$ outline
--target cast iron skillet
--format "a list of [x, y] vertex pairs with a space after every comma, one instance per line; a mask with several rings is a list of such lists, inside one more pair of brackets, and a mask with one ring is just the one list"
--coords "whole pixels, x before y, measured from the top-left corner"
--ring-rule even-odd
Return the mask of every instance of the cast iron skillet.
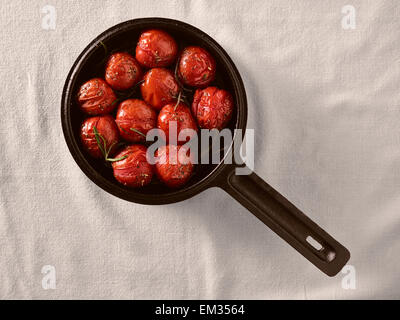
[[[117, 25], [102, 33], [85, 48], [73, 65], [66, 80], [62, 95], [61, 118], [64, 135], [71, 154], [84, 173], [97, 185], [113, 195], [136, 203], [156, 205], [177, 202], [187, 199], [210, 187], [219, 187], [227, 192], [323, 272], [330, 276], [336, 275], [351, 257], [349, 251], [313, 222], [298, 209], [253, 172], [249, 175], [235, 175], [236, 164], [226, 164], [221, 161], [218, 165], [197, 165], [197, 170], [187, 185], [178, 190], [171, 190], [159, 184], [152, 184], [137, 190], [127, 188], [116, 182], [112, 175], [112, 170], [87, 156], [80, 143], [79, 130], [83, 117], [76, 103], [76, 95], [81, 84], [95, 76], [103, 77], [104, 65], [98, 63], [105, 60], [104, 46], [133, 52], [140, 33], [149, 28], [160, 28], [170, 33], [181, 46], [192, 44], [204, 47], [216, 58], [218, 76], [214, 84], [232, 92], [236, 108], [229, 128], [245, 130], [247, 118], [247, 105], [245, 89], [239, 73], [233, 62], [223, 48], [207, 34], [188, 24], [175, 20], [160, 18], [145, 18], [131, 20]], [[318, 242], [320, 249], [308, 242], [311, 238]]]

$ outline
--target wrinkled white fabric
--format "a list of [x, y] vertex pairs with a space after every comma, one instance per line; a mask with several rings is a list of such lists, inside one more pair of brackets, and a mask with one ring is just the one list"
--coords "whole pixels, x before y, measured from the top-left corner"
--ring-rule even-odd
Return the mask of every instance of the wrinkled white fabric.
[[[399, 123], [400, 119], [400, 26], [398, 1], [353, 0], [349, 1], [226, 1], [149, 1], [3, 1], [0, 10], [1, 41], [0, 142], [1, 149], [0, 174], [0, 299], [27, 298], [59, 299], [63, 298], [184, 299], [281, 299], [305, 299], [400, 298], [400, 275], [397, 262], [400, 249], [399, 189], [400, 173]], [[65, 144], [60, 123], [60, 101], [65, 78], [75, 59], [88, 43], [107, 28], [125, 20], [153, 16], [170, 17], [190, 23], [206, 32], [219, 42], [231, 56], [243, 77], [249, 103], [249, 127], [256, 131], [255, 171], [348, 248], [352, 255], [350, 262], [357, 274], [350, 286], [345, 273], [329, 279], [236, 202], [221, 190], [212, 189], [184, 202], [163, 206], [144, 206], [124, 201], [101, 190], [86, 177], [75, 163]], [[42, 7], [52, 5], [57, 13], [55, 30], [42, 29]], [[343, 5], [354, 5], [356, 16], [356, 29], [342, 29]], [[45, 290], [42, 285], [44, 265], [55, 266], [57, 288]]]

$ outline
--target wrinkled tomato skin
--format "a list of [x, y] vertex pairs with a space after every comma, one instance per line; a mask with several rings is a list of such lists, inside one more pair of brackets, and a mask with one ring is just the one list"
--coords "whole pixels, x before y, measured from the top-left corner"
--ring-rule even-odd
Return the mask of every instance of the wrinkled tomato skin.
[[176, 81], [172, 72], [167, 69], [161, 68], [153, 68], [148, 71], [145, 75], [143, 79], [144, 80], [141, 86], [141, 93], [144, 100], [147, 103], [157, 110], [161, 110], [163, 106], [177, 99], [179, 88], [178, 84]]
[[166, 139], [168, 143], [169, 141], [170, 121], [176, 121], [176, 139], [178, 144], [183, 144], [189, 141], [192, 135], [187, 137], [184, 141], [179, 141], [179, 135], [181, 131], [185, 129], [189, 129], [194, 130], [193, 134], [198, 131], [197, 125], [192, 115], [189, 107], [185, 103], [180, 102], [176, 107], [176, 103], [167, 104], [163, 107], [158, 116], [157, 127], [165, 132]]
[[81, 110], [85, 113], [91, 115], [103, 115], [109, 113], [115, 109], [116, 105], [116, 96], [111, 88], [103, 79], [99, 78], [95, 78], [88, 81], [81, 86], [78, 95], [78, 101], [80, 105]]
[[112, 163], [114, 177], [115, 177], [117, 181], [126, 186], [134, 188], [142, 187], [149, 184], [151, 182], [153, 175], [153, 166], [147, 162], [146, 155], [147, 150], [145, 146], [141, 145], [130, 145], [125, 148], [114, 157], [117, 158], [128, 156], [125, 159], [118, 161]]
[[[105, 116], [100, 116], [92, 117], [87, 119], [82, 123], [80, 135], [81, 140], [84, 147], [91, 156], [95, 158], [103, 158], [104, 156], [101, 151], [96, 140], [94, 132], [94, 128], [95, 126], [99, 134], [103, 136], [106, 141], [106, 145], [107, 151], [113, 144], [113, 147], [109, 154], [111, 156], [115, 150], [119, 141], [119, 137], [118, 128], [112, 116], [107, 115]], [[100, 138], [101, 144], [104, 141]]]
[[227, 126], [232, 116], [234, 104], [233, 103], [233, 99], [231, 95], [228, 91], [214, 87], [209, 87], [202, 90], [196, 90], [192, 105], [192, 111], [196, 118], [200, 128], [209, 129], [216, 129], [221, 130]]
[[186, 149], [183, 150], [188, 150], [183, 146], [169, 145], [165, 145], [157, 149], [155, 156], [160, 160], [155, 163], [155, 170], [156, 174], [160, 181], [166, 185], [171, 188], [177, 188], [182, 186], [187, 183], [191, 176], [193, 172], [194, 166], [190, 160], [190, 156], [184, 151], [182, 151], [182, 154], [186, 155], [183, 162], [179, 156], [176, 156], [175, 161], [170, 161], [169, 157], [172, 152], [176, 152], [178, 155], [182, 147]]
[[[122, 102], [119, 106], [117, 111], [116, 120], [119, 129], [120, 135], [123, 139], [132, 142], [142, 142], [146, 141], [146, 135], [148, 131], [156, 127], [157, 119], [157, 115], [155, 111], [147, 104], [143, 101], [138, 99], [129, 99]], [[137, 131], [141, 132], [143, 135], [137, 132]]]
[[142, 75], [141, 67], [134, 57], [128, 53], [124, 52], [119, 52], [111, 55], [109, 58], [106, 66], [105, 77], [106, 82], [115, 90], [125, 90], [130, 88], [137, 83], [141, 79]]
[[178, 74], [180, 80], [186, 85], [196, 87], [205, 87], [211, 83], [215, 79], [216, 69], [216, 64], [214, 59], [209, 52], [200, 47], [192, 46], [184, 49], [179, 59]]
[[161, 30], [153, 29], [154, 30], [149, 30], [142, 33], [138, 41], [136, 48], [136, 58], [139, 63], [145, 67], [149, 68], [160, 67], [166, 67], [172, 64], [175, 60], [177, 56], [178, 47], [174, 39], [167, 33]]

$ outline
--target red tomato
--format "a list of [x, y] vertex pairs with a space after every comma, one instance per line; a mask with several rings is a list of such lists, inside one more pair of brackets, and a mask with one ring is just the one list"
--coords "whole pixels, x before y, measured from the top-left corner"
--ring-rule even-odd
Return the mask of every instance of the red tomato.
[[179, 62], [178, 73], [179, 77], [183, 83], [190, 86], [199, 87], [204, 87], [206, 86], [215, 79], [216, 68], [216, 64], [214, 59], [209, 52], [200, 47], [192, 46], [184, 49], [180, 57]]
[[160, 67], [164, 67], [168, 66], [173, 63], [177, 55], [178, 47], [174, 39], [167, 33], [161, 30], [152, 29], [154, 30], [149, 30], [142, 33], [138, 41], [136, 49], [136, 58], [138, 62], [144, 66], [149, 68]]
[[191, 129], [197, 132], [198, 128], [196, 122], [193, 117], [189, 108], [186, 104], [180, 102], [176, 107], [176, 103], [167, 104], [163, 107], [158, 116], [157, 127], [165, 132], [167, 142], [169, 141], [170, 121], [176, 121], [176, 138], [178, 144], [182, 144], [190, 140], [190, 136], [184, 141], [179, 141], [179, 134], [182, 130], [187, 129]]
[[136, 99], [129, 99], [122, 102], [119, 107], [117, 113], [116, 118], [116, 122], [120, 131], [121, 137], [126, 140], [132, 142], [144, 142], [146, 139], [146, 135], [148, 131], [156, 127], [157, 115], [155, 111], [148, 105], [144, 101]]
[[141, 145], [132, 145], [128, 146], [115, 156], [118, 158], [127, 156], [125, 159], [118, 161], [112, 163], [113, 171], [115, 179], [124, 185], [135, 188], [138, 187], [142, 187], [150, 183], [152, 179], [153, 175], [153, 167], [147, 162], [146, 155], [147, 150], [145, 146]]
[[[104, 158], [104, 156], [98, 145], [97, 141], [95, 137], [94, 127], [96, 127], [98, 133], [103, 137], [106, 142], [106, 149], [107, 151], [111, 148], [109, 155], [112, 155], [116, 148], [116, 146], [119, 140], [118, 128], [112, 116], [107, 115], [105, 116], [98, 116], [86, 119], [82, 124], [81, 129], [80, 137], [83, 145], [90, 155], [95, 158]], [[99, 137], [101, 143], [104, 150], [103, 144], [105, 142]]]
[[176, 81], [172, 72], [167, 69], [161, 68], [153, 68], [146, 73], [144, 77], [144, 81], [141, 85], [141, 91], [144, 101], [151, 105], [156, 109], [159, 110], [165, 105], [173, 101], [178, 97], [179, 87]]
[[124, 52], [119, 52], [111, 55], [108, 60], [105, 73], [105, 80], [113, 89], [118, 90], [125, 90], [130, 88], [138, 82], [141, 78], [142, 74], [140, 66], [133, 56], [128, 53]]
[[[161, 181], [169, 187], [174, 188], [180, 187], [186, 183], [190, 178], [193, 172], [194, 167], [188, 154], [188, 150], [183, 146], [169, 145], [165, 145], [157, 149], [155, 156], [159, 159], [155, 165], [155, 170], [158, 177]], [[170, 158], [171, 155], [172, 161]]]
[[233, 107], [233, 99], [230, 93], [216, 87], [209, 87], [202, 90], [196, 90], [192, 106], [192, 111], [197, 119], [197, 122], [200, 128], [221, 130], [226, 127], [232, 117]]
[[113, 91], [103, 79], [95, 78], [88, 81], [81, 86], [78, 95], [78, 101], [80, 105], [82, 111], [90, 115], [97, 115], [110, 113], [116, 106], [116, 97]]

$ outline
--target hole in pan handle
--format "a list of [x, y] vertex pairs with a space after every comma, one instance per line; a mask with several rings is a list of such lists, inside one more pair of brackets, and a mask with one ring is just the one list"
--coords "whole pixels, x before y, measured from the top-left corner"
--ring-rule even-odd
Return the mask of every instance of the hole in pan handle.
[[251, 173], [248, 175], [236, 175], [235, 172], [236, 165], [226, 165], [224, 172], [219, 180], [218, 185], [227, 192], [288, 243], [323, 272], [329, 276], [334, 276], [339, 272], [350, 258], [350, 254], [348, 250], [327, 233], [256, 174], [249, 169]]

